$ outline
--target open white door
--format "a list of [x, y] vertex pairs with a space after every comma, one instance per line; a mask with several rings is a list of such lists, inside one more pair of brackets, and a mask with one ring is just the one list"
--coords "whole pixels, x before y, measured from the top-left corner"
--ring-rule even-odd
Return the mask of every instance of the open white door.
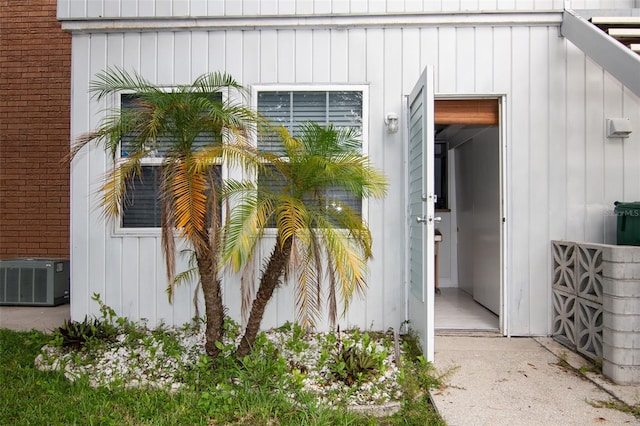
[[408, 314], [411, 328], [416, 331], [420, 339], [424, 355], [428, 361], [434, 361], [434, 234], [435, 230], [434, 221], [435, 196], [434, 191], [434, 117], [433, 72], [432, 66], [427, 66], [408, 98], [408, 119], [409, 123], [407, 159], [408, 173], [408, 257], [409, 265]]

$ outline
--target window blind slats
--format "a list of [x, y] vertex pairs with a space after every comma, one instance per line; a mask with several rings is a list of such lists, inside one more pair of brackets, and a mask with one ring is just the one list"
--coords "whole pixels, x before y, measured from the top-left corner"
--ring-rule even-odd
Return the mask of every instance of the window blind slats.
[[[221, 138], [219, 134], [214, 134], [214, 132], [200, 132], [194, 139], [191, 145], [193, 150], [196, 151], [212, 143], [220, 142]], [[173, 144], [174, 138], [168, 135], [159, 135], [156, 142], [154, 155], [157, 157], [165, 157]], [[138, 98], [137, 94], [121, 94], [121, 111], [139, 109]], [[122, 157], [127, 157], [131, 151], [135, 151], [135, 134], [126, 134], [121, 139], [121, 150], [120, 152]], [[208, 96], [213, 101], [222, 101], [222, 96], [219, 92]]]
[[[326, 189], [322, 196], [325, 200], [326, 205], [324, 207], [328, 209], [341, 209], [340, 203], [346, 205], [361, 216], [362, 214], [362, 203], [360, 198], [355, 197], [345, 189], [338, 186]], [[258, 186], [264, 190], [275, 193], [281, 193], [285, 191], [287, 183], [280, 175], [276, 173], [274, 166], [266, 166], [271, 170], [268, 172], [260, 171], [258, 175]], [[303, 197], [304, 204], [314, 202], [310, 194], [308, 197]], [[275, 221], [273, 217], [268, 221], [268, 227], [275, 227]]]
[[[322, 125], [331, 123], [336, 127], [346, 127], [362, 130], [363, 97], [361, 91], [260, 91], [258, 95], [258, 111], [274, 125], [284, 126], [295, 136], [306, 122], [315, 122]], [[362, 201], [344, 189], [335, 187], [328, 189], [323, 196], [327, 199], [327, 208], [337, 208], [340, 203], [346, 204], [360, 215], [362, 214]], [[283, 145], [275, 133], [262, 132], [258, 140], [258, 147], [261, 151], [284, 155]], [[259, 173], [258, 186], [270, 191], [282, 191], [287, 183], [277, 173]], [[275, 222], [271, 221], [269, 227], [275, 227]]]
[[[336, 127], [347, 127], [362, 130], [362, 91], [307, 91], [295, 92], [287, 91], [263, 91], [258, 93], [258, 111], [274, 125], [286, 127], [294, 136], [301, 129], [302, 125], [308, 122], [315, 122], [319, 124], [327, 124], [331, 123]], [[283, 147], [277, 135], [263, 132], [258, 141], [258, 146], [261, 151], [283, 154]]]
[[348, 127], [361, 129], [362, 125], [362, 92], [329, 92], [328, 99], [329, 122], [333, 123], [336, 127]]
[[161, 212], [158, 197], [160, 185], [160, 167], [156, 166], [142, 166], [142, 178], [137, 177], [131, 182], [132, 188], [129, 199], [123, 207], [122, 226], [126, 228], [149, 228], [161, 226]]
[[[161, 172], [161, 165], [142, 165], [142, 177], [135, 177], [130, 183], [129, 200], [123, 205], [122, 228], [156, 228], [161, 226], [161, 208], [159, 200]], [[190, 149], [194, 152], [212, 144], [221, 142], [221, 135], [213, 132], [202, 132], [193, 139]], [[156, 140], [154, 156], [160, 158], [164, 157], [168, 154], [171, 147], [175, 145], [175, 139], [169, 135], [161, 135]], [[120, 157], [127, 157], [131, 151], [136, 150], [134, 133], [122, 136], [120, 143]], [[121, 94], [121, 111], [125, 112], [141, 108], [136, 94]], [[206, 95], [210, 100], [222, 102], [222, 93], [212, 93]], [[220, 175], [220, 166], [216, 166], [215, 171], [217, 180]]]

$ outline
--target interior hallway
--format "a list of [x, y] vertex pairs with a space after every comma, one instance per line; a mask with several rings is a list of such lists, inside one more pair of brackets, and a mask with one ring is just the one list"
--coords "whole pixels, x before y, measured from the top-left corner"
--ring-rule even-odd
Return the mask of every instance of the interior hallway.
[[471, 295], [457, 288], [445, 288], [440, 288], [440, 293], [435, 296], [435, 330], [472, 330], [495, 331], [499, 330], [499, 317], [472, 299]]

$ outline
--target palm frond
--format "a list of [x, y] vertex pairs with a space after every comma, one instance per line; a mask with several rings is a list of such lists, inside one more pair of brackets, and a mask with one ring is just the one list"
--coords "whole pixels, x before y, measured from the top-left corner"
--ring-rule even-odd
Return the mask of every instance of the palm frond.
[[289, 239], [293, 239], [299, 232], [299, 230], [304, 229], [308, 226], [308, 216], [306, 207], [302, 200], [298, 198], [286, 195], [279, 197], [279, 203], [276, 207], [275, 213], [276, 217], [276, 224], [278, 229], [278, 233], [282, 244]]
[[331, 327], [334, 327], [337, 321], [337, 313], [336, 278], [335, 271], [334, 260], [330, 253], [326, 253], [327, 261], [327, 274], [329, 278], [328, 287], [329, 285], [328, 300], [328, 315]]
[[196, 282], [196, 289], [194, 293], [193, 304], [194, 302], [194, 317], [199, 318], [199, 306], [197, 297], [200, 284], [198, 267], [197, 264], [195, 254], [192, 250], [184, 250], [180, 253], [183, 255], [188, 254], [189, 256], [187, 269], [175, 275], [172, 280], [170, 280], [166, 290], [168, 297], [169, 303], [172, 303], [175, 292], [175, 288], [181, 285], [187, 285], [193, 282]]
[[173, 213], [176, 228], [195, 246], [202, 244], [208, 244], [206, 236], [207, 220], [207, 182], [206, 177], [199, 174], [195, 174], [191, 172], [187, 159], [184, 161], [168, 165], [172, 172], [170, 176], [171, 182]]
[[236, 90], [236, 91], [244, 96], [248, 95], [248, 91], [233, 78], [230, 74], [218, 72], [204, 74], [196, 78], [189, 88], [194, 88], [203, 93], [210, 93], [217, 92], [223, 89], [227, 89], [231, 88]]
[[254, 297], [255, 283], [255, 267], [254, 263], [250, 261], [250, 257], [246, 262], [245, 266], [242, 268], [242, 272], [240, 280], [241, 294], [241, 315], [243, 323], [247, 322], [248, 317], [251, 307], [251, 303]]
[[293, 137], [285, 127], [282, 126], [277, 129], [277, 131], [283, 143], [285, 151], [287, 157], [294, 162], [298, 157], [303, 146], [301, 142], [297, 138]]
[[119, 217], [123, 206], [127, 201], [126, 197], [129, 192], [129, 186], [133, 185], [132, 179], [136, 176], [141, 176], [142, 171], [141, 166], [141, 155], [129, 157], [125, 160], [114, 165], [113, 169], [107, 172], [102, 185], [99, 190], [102, 195], [100, 205], [103, 217], [107, 219], [114, 219]]
[[259, 198], [256, 193], [246, 193], [244, 197], [232, 210], [228, 221], [225, 227], [226, 242], [222, 256], [222, 260], [223, 264], [229, 265], [233, 271], [238, 272], [248, 263], [265, 228], [270, 214], [275, 210], [271, 199]]
[[168, 286], [166, 290], [168, 297], [169, 303], [173, 303], [173, 297], [175, 293], [175, 288], [181, 285], [187, 285], [190, 283], [199, 281], [199, 275], [198, 271], [197, 266], [190, 266], [188, 269], [177, 274], [175, 276]]
[[94, 79], [89, 83], [89, 91], [99, 100], [109, 94], [123, 91], [146, 92], [155, 92], [160, 90], [135, 71], [132, 74], [119, 67], [108, 67], [105, 71], [98, 73]]
[[[176, 283], [175, 276], [175, 249], [176, 249], [174, 233], [175, 226], [171, 200], [167, 200], [166, 196], [162, 196], [166, 200], [161, 205], [161, 237], [162, 251], [164, 256], [166, 272], [169, 285], [167, 290], [169, 298], [169, 303], [173, 302], [172, 301], [174, 285]], [[162, 179], [162, 192], [166, 194], [167, 190], [166, 185], [167, 181], [166, 179]]]
[[295, 293], [295, 298], [297, 322], [304, 328], [310, 327], [312, 328], [316, 326], [316, 320], [319, 318], [321, 309], [320, 300], [320, 277], [317, 276], [316, 268], [310, 266], [314, 263], [308, 258], [311, 254], [307, 252], [306, 259], [302, 261], [302, 266], [296, 280]]
[[366, 278], [368, 269], [366, 259], [361, 251], [357, 246], [353, 244], [354, 240], [346, 233], [339, 229], [334, 229], [329, 222], [321, 218], [319, 220], [319, 227], [322, 231], [323, 242], [326, 247], [327, 253], [331, 254], [333, 265], [332, 271], [335, 277], [335, 281], [341, 297], [344, 303], [344, 311], [346, 311], [350, 300], [354, 294], [363, 295], [366, 289]]

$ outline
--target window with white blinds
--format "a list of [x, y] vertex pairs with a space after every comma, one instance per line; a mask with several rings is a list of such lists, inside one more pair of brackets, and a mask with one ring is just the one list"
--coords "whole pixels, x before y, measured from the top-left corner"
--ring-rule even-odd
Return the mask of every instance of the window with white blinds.
[[138, 228], [161, 227], [161, 210], [159, 202], [160, 180], [161, 170], [159, 166], [142, 166], [142, 175], [138, 177], [134, 177], [130, 185], [130, 194], [123, 207], [122, 222], [122, 228]]
[[[193, 142], [192, 147], [197, 150], [213, 142], [220, 142], [221, 138], [220, 134], [215, 134], [211, 132], [202, 132], [198, 134]], [[172, 138], [168, 135], [160, 135], [155, 143], [153, 155], [161, 158], [165, 156], [173, 143]], [[121, 111], [138, 109], [143, 107], [136, 94], [121, 94]], [[131, 151], [136, 149], [135, 133], [130, 133], [123, 136], [121, 139], [120, 153], [121, 157], [127, 157]], [[205, 96], [213, 101], [222, 101], [222, 93], [212, 93]]]
[[[168, 152], [174, 142], [171, 136], [163, 135], [158, 138], [151, 159], [143, 159], [142, 172], [140, 176], [135, 176], [129, 183], [127, 198], [123, 205], [121, 223], [121, 228], [161, 228], [161, 208], [160, 201], [161, 163], [162, 159]], [[221, 135], [210, 132], [202, 132], [195, 137], [191, 147], [196, 151], [213, 142], [221, 141]], [[132, 110], [143, 107], [136, 94], [122, 94], [120, 98], [121, 102], [121, 113]], [[131, 133], [122, 137], [120, 142], [120, 157], [128, 157], [130, 152], [136, 150], [135, 134]], [[222, 101], [222, 93], [205, 94], [209, 99]], [[213, 171], [217, 180], [221, 181], [221, 166], [216, 166]]]
[[[313, 122], [323, 125], [331, 123], [336, 127], [345, 127], [357, 129], [362, 136], [363, 132], [363, 90], [324, 90], [320, 91], [304, 90], [297, 91], [293, 90], [262, 90], [257, 92], [257, 109], [271, 124], [284, 126], [294, 137], [304, 123]], [[336, 187], [327, 190], [322, 195], [327, 204], [327, 208], [341, 208], [339, 204], [345, 204], [362, 216], [362, 200], [342, 188]], [[257, 146], [260, 151], [284, 155], [282, 142], [276, 134], [262, 132], [258, 139]], [[287, 185], [274, 173], [260, 173], [258, 179], [258, 185], [268, 190], [278, 191]], [[270, 226], [274, 226], [273, 221]]]
[[[295, 136], [297, 132], [304, 123], [315, 122], [321, 125], [331, 123], [336, 127], [347, 127], [362, 130], [363, 98], [363, 91], [259, 91], [257, 97], [258, 111], [273, 124], [283, 126]], [[258, 148], [265, 152], [282, 153], [282, 143], [276, 135], [263, 133], [258, 141]]]

